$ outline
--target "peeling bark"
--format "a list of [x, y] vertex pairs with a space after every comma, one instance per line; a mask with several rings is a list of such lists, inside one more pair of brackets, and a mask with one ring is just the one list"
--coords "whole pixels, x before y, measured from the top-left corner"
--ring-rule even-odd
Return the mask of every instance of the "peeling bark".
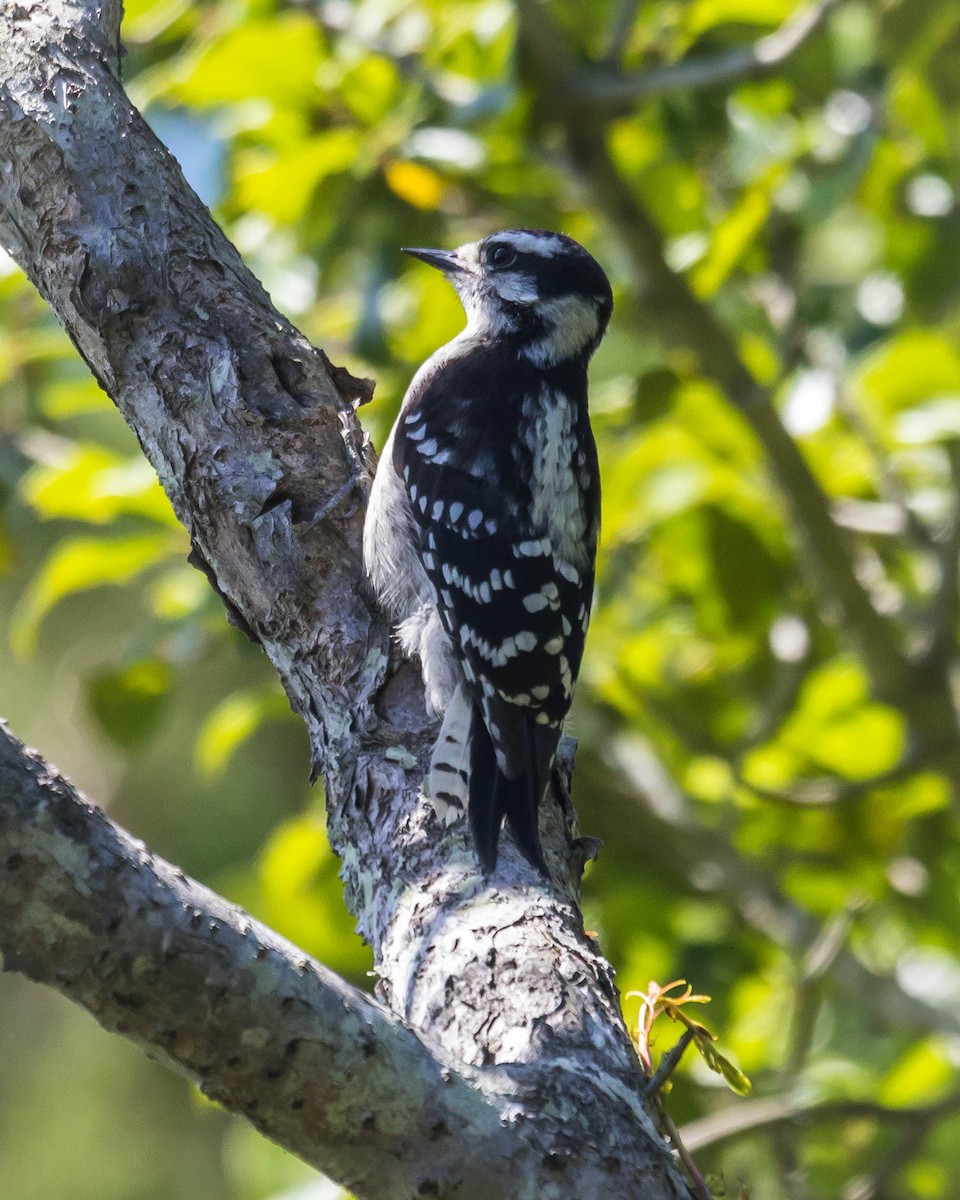
[[[115, 73], [117, 5], [50, 0], [0, 10], [0, 240], [48, 300], [88, 365], [138, 435], [193, 543], [194, 554], [238, 622], [263, 645], [309, 732], [315, 771], [324, 777], [331, 842], [340, 856], [347, 899], [375, 953], [380, 995], [393, 1018], [310, 962], [302, 968], [294, 1031], [274, 1002], [304, 958], [259, 927], [243, 935], [244, 917], [140, 850], [54, 778], [55, 806], [39, 779], [44, 769], [25, 757], [0, 778], [0, 862], [7, 861], [0, 910], [7, 964], [61, 988], [105, 1022], [191, 1071], [227, 1106], [250, 1113], [263, 1131], [365, 1196], [520, 1196], [689, 1197], [642, 1101], [642, 1075], [622, 1019], [610, 969], [581, 925], [578, 881], [589, 846], [578, 838], [564, 787], [548, 808], [544, 844], [555, 882], [547, 886], [506, 842], [495, 877], [482, 880], [463, 818], [444, 826], [419, 790], [432, 735], [416, 667], [393, 660], [387, 625], [363, 586], [359, 546], [368, 456], [353, 410], [370, 388], [330, 365], [275, 309], [122, 91]], [[387, 1077], [383, 1113], [387, 1124], [412, 1105], [403, 1133], [423, 1161], [445, 1164], [428, 1191], [376, 1122], [367, 1130], [359, 1111]], [[353, 1083], [292, 1116], [292, 1081], [323, 1074], [323, 1055], [348, 1063]], [[267, 1031], [260, 1073], [278, 1072], [274, 1092], [251, 1090], [228, 1069], [250, 1028]], [[75, 971], [59, 971], [69, 943], [44, 934], [73, 896], [88, 927]], [[422, 1119], [439, 1079], [452, 1104], [451, 1151], [438, 1150]], [[138, 981], [138, 1018], [116, 1012], [116, 978]], [[11, 886], [10, 857], [33, 855], [30, 896]], [[168, 1013], [193, 985], [199, 990], [170, 1042]], [[373, 1066], [355, 1055], [371, 1027], [380, 1029]], [[349, 1155], [358, 1147], [381, 1167], [359, 1176]], [[61, 855], [82, 866], [57, 880]], [[28, 853], [18, 839], [24, 821], [34, 840]], [[201, 913], [199, 929], [191, 929], [184, 903]], [[110, 884], [85, 896], [85, 878]], [[95, 965], [104, 952], [111, 966], [104, 980]], [[400, 1091], [397, 1077], [413, 1074], [412, 1091]], [[208, 969], [218, 989], [205, 991]]]

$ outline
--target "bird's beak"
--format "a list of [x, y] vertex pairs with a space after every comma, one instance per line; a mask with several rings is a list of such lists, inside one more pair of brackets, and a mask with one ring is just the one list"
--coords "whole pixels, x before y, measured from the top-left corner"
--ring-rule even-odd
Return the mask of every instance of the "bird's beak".
[[467, 269], [459, 260], [455, 251], [449, 251], [421, 248], [402, 248], [403, 252], [416, 258], [436, 268], [449, 275], [466, 271]]

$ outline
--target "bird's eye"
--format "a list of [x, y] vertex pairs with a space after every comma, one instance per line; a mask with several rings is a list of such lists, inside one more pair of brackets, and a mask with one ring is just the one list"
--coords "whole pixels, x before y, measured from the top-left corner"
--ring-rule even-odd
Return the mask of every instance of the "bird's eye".
[[516, 261], [517, 255], [514, 249], [506, 245], [501, 244], [493, 247], [489, 252], [487, 258], [489, 265], [498, 268], [505, 268], [510, 266]]

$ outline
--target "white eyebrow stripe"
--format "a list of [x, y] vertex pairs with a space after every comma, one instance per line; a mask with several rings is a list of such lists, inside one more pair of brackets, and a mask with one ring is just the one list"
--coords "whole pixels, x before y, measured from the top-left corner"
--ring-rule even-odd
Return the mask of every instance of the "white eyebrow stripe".
[[546, 257], [551, 257], [564, 249], [564, 242], [554, 234], [540, 235], [523, 231], [511, 232], [499, 236], [498, 243], [509, 245], [521, 253], [531, 253]]

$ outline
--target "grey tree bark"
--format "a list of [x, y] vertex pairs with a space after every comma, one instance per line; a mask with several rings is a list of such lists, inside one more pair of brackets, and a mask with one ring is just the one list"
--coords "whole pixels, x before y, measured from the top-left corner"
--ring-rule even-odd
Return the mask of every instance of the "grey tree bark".
[[550, 804], [545, 844], [555, 881], [546, 886], [509, 846], [489, 883], [479, 875], [463, 820], [442, 824], [419, 788], [435, 728], [426, 717], [417, 667], [392, 660], [388, 627], [363, 588], [359, 546], [368, 455], [353, 410], [370, 388], [332, 365], [280, 316], [126, 97], [119, 82], [119, 3], [51, 0], [0, 7], [0, 239], [53, 308], [94, 374], [133, 427], [193, 541], [194, 555], [238, 623], [263, 645], [309, 731], [315, 770], [324, 779], [331, 841], [340, 856], [347, 899], [375, 953], [381, 1007], [141, 848], [6, 733], [0, 739], [0, 945], [6, 965], [61, 989], [102, 1021], [188, 1072], [227, 1107], [249, 1116], [265, 1133], [365, 1197], [690, 1197], [645, 1106], [641, 1071], [623, 1023], [610, 969], [583, 928], [578, 906], [580, 873], [590, 845], [578, 839], [567, 797]]

